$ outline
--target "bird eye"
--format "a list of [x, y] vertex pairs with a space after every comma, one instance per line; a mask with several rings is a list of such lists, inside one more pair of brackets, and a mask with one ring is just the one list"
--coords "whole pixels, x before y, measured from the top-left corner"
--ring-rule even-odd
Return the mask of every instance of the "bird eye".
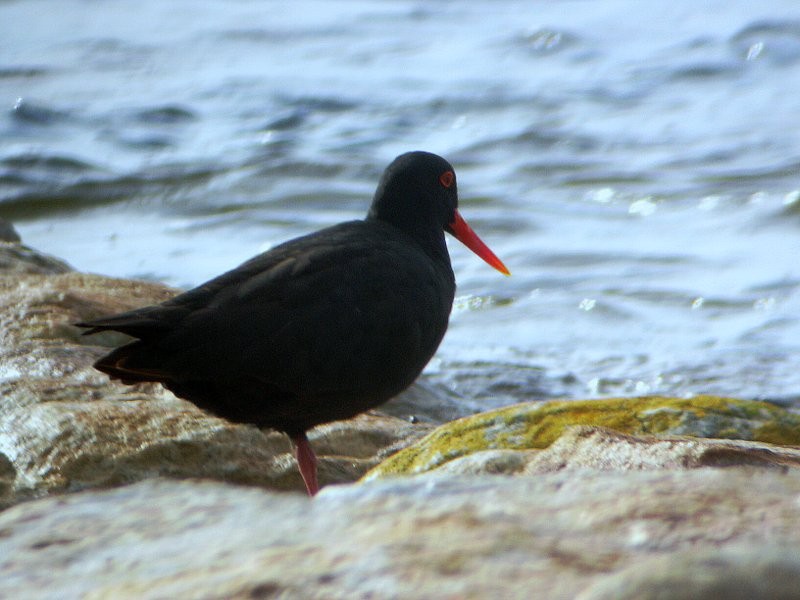
[[455, 180], [455, 176], [453, 172], [448, 170], [441, 174], [439, 178], [439, 181], [442, 186], [446, 188], [450, 188], [453, 184]]

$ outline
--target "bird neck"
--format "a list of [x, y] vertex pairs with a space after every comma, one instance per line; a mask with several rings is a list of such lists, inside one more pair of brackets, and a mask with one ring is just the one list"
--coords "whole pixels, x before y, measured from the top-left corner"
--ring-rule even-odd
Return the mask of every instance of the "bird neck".
[[411, 238], [420, 246], [425, 253], [438, 262], [450, 265], [450, 259], [445, 239], [444, 230], [440, 227], [424, 227], [419, 220], [411, 222], [407, 220], [392, 218], [386, 218], [386, 215], [380, 215], [371, 210], [367, 216], [365, 221], [377, 221], [390, 226]]

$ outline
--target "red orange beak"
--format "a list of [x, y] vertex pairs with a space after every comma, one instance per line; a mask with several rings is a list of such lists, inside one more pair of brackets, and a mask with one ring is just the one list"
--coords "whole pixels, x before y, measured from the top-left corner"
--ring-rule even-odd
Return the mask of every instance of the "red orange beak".
[[449, 226], [452, 234], [460, 241], [488, 264], [505, 275], [510, 275], [510, 272], [500, 259], [493, 253], [471, 228], [456, 209], [454, 216], [454, 220]]

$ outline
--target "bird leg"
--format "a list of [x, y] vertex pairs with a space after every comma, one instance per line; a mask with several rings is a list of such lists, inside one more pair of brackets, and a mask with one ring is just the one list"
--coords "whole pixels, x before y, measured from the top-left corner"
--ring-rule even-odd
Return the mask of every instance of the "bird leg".
[[304, 481], [309, 496], [313, 497], [319, 490], [317, 478], [317, 459], [308, 439], [304, 431], [300, 433], [291, 435], [291, 439], [295, 447], [295, 453], [301, 475]]

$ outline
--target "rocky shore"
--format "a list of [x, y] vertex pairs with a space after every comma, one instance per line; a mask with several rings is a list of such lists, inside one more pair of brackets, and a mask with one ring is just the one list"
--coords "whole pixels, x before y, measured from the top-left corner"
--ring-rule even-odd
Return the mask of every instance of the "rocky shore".
[[[320, 460], [321, 494], [308, 500], [284, 435], [228, 423], [205, 414], [155, 385], [122, 386], [90, 368], [94, 358], [125, 338], [107, 333], [86, 338], [70, 323], [159, 301], [176, 293], [165, 286], [78, 273], [61, 261], [28, 249], [10, 234], [0, 241], [0, 508], [0, 598], [798, 598], [800, 592], [800, 415], [769, 404], [709, 396], [684, 399], [653, 397], [521, 404], [472, 416], [444, 392], [419, 384], [381, 410], [350, 421], [328, 424], [309, 433]], [[446, 416], [464, 417], [444, 424]]]

